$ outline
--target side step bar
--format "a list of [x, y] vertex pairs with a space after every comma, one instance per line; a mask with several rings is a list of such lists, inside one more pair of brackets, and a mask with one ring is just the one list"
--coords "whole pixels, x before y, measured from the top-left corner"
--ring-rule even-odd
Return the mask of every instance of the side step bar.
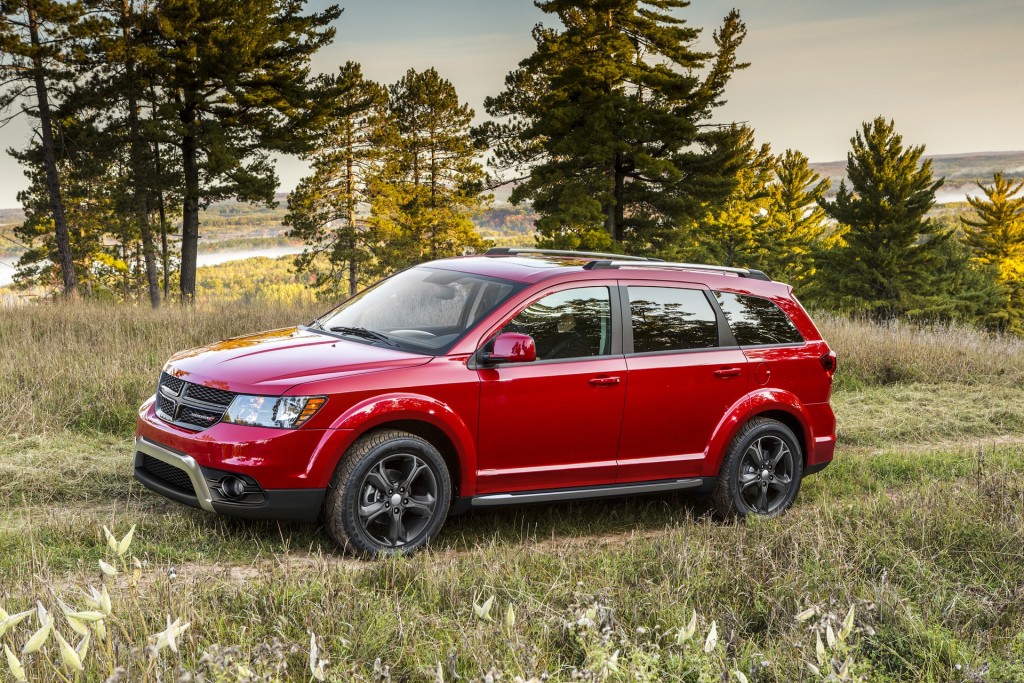
[[496, 494], [488, 494], [472, 497], [471, 507], [487, 507], [545, 502], [566, 501], [672, 491], [699, 488], [704, 484], [704, 480], [697, 478], [664, 481], [578, 488]]

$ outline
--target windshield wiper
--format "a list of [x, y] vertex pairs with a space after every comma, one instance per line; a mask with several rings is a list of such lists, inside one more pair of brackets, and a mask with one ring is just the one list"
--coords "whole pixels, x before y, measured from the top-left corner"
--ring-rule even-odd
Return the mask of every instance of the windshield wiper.
[[361, 327], [337, 326], [333, 326], [327, 329], [333, 332], [384, 342], [395, 347], [399, 347], [399, 344], [385, 334]]

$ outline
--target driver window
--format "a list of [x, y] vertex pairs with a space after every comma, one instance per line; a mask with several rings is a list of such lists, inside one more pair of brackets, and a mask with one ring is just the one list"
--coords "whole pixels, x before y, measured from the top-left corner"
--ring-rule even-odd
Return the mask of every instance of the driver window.
[[527, 307], [505, 326], [502, 331], [528, 334], [535, 340], [537, 360], [580, 358], [610, 354], [611, 341], [610, 294], [607, 287], [587, 287], [565, 290], [546, 296]]

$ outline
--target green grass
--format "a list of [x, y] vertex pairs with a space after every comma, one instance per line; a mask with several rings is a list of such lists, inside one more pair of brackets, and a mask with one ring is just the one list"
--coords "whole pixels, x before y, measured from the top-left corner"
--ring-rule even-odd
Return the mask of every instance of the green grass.
[[[726, 666], [743, 668], [754, 653], [772, 663], [772, 680], [802, 680], [805, 660], [813, 660], [806, 628], [792, 617], [812, 604], [841, 613], [853, 603], [875, 635], [863, 638], [859, 659], [876, 673], [872, 680], [955, 680], [956, 665], [977, 670], [985, 660], [1008, 666], [1015, 636], [1024, 629], [1024, 605], [1018, 597], [1024, 574], [1020, 545], [1024, 499], [1020, 447], [990, 450], [980, 471], [973, 455], [960, 451], [933, 453], [927, 458], [892, 451], [842, 462], [806, 482], [799, 504], [784, 518], [736, 525], [713, 522], [700, 501], [678, 495], [478, 513], [452, 519], [430, 549], [415, 556], [372, 563], [339, 559], [323, 536], [310, 527], [229, 521], [185, 509], [141, 493], [124, 475], [120, 494], [89, 505], [70, 505], [22, 506], [9, 515], [0, 536], [0, 601], [9, 611], [30, 607], [33, 596], [97, 580], [96, 562], [104, 556], [100, 524], [122, 533], [130, 523], [138, 524], [134, 551], [147, 565], [138, 590], [121, 580], [112, 582], [125, 637], [136, 642], [161, 628], [161, 614], [184, 615], [192, 622], [184, 657], [189, 663], [212, 644], [241, 644], [244, 658], [259, 659], [256, 645], [278, 638], [304, 644], [309, 629], [321, 635], [335, 668], [368, 677], [374, 659], [381, 658], [400, 679], [429, 680], [422, 672], [448, 659], [463, 676], [479, 677], [492, 668], [525, 676], [546, 672], [564, 679], [581, 661], [576, 642], [564, 636], [563, 622], [594, 601], [613, 609], [614, 622], [634, 647], [650, 639], [636, 635], [639, 627], [656, 634], [687, 623], [691, 608], [718, 625]], [[476, 620], [471, 606], [495, 594], [500, 618], [511, 603], [518, 616], [516, 628]], [[683, 675], [664, 659], [662, 676]], [[138, 675], [145, 660], [125, 659]]]
[[[1015, 373], [1022, 359], [1018, 342], [955, 328], [925, 330], [823, 319], [822, 328], [840, 353], [842, 373], [834, 398], [841, 441], [834, 465], [806, 480], [794, 508], [780, 519], [727, 525], [713, 520], [705, 501], [680, 495], [475, 512], [449, 520], [431, 547], [413, 557], [364, 562], [341, 557], [318, 527], [225, 519], [192, 510], [149, 493], [131, 478], [131, 430], [135, 406], [149, 393], [164, 358], [178, 348], [310, 318], [313, 308], [236, 306], [161, 310], [83, 306], [0, 310], [0, 607], [14, 614], [41, 601], [57, 613], [56, 597], [82, 608], [81, 588], [100, 583], [99, 559], [114, 560], [100, 531], [105, 524], [119, 536], [137, 525], [131, 551], [143, 564], [137, 584], [126, 571], [106, 581], [114, 600], [108, 643], [95, 642], [80, 681], [105, 680], [114, 666], [126, 667], [121, 681], [177, 680], [180, 667], [211, 681], [308, 680], [307, 649], [311, 630], [329, 661], [328, 680], [435, 681], [440, 662], [443, 680], [482, 680], [493, 668], [496, 681], [547, 674], [554, 680], [719, 680], [739, 668], [754, 682], [810, 681], [815, 639], [856, 605], [853, 664], [872, 681], [1024, 681], [1024, 390]], [[147, 637], [165, 628], [167, 614], [192, 623], [180, 638], [180, 655], [146, 653]], [[30, 680], [75, 680], [60, 666], [57, 646], [51, 641], [42, 653], [25, 657]], [[34, 617], [0, 637], [0, 642], [18, 650], [38, 626]], [[674, 636], [695, 609], [699, 616], [694, 642], [679, 647]], [[493, 595], [493, 622], [478, 619], [473, 608]], [[701, 649], [713, 620], [720, 640], [709, 654]], [[572, 625], [596, 603], [595, 628]], [[819, 614], [806, 623], [793, 616], [813, 605]], [[974, 345], [967, 356], [948, 350], [952, 343]], [[618, 672], [602, 668], [618, 649]], [[69, 624], [58, 615], [56, 628], [70, 638]], [[883, 369], [898, 366], [910, 369], [900, 378]], [[510, 604], [516, 616], [514, 626], [503, 623]]]
[[864, 387], [857, 390], [837, 390], [833, 396], [833, 407], [837, 416], [838, 432], [842, 445], [854, 447], [878, 447], [893, 443], [924, 447], [952, 442], [988, 440], [1010, 436], [1024, 436], [1024, 391], [1021, 387], [915, 383]]

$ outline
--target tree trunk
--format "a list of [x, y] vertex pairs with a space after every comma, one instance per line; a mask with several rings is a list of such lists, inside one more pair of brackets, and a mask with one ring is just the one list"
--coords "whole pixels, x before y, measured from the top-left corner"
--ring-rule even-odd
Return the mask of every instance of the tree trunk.
[[27, 9], [31, 43], [35, 51], [33, 57], [34, 82], [38, 105], [46, 179], [46, 184], [55, 231], [55, 236], [62, 275], [64, 295], [72, 297], [76, 294], [77, 280], [71, 252], [70, 237], [66, 222], [63, 202], [56, 162], [56, 157], [47, 87], [44, 76], [37, 17], [34, 2], [27, 2]]
[[615, 190], [614, 194], [615, 200], [614, 208], [615, 216], [615, 232], [612, 238], [617, 242], [622, 242], [624, 238], [624, 221], [625, 199], [624, 195], [625, 173], [623, 172], [621, 162], [617, 161], [616, 165], [615, 186]]
[[[199, 234], [199, 176], [197, 142], [195, 136], [190, 132], [183, 137], [181, 143], [184, 178], [181, 261], [180, 270], [180, 289], [182, 304], [194, 304], [196, 289], [196, 264]], [[191, 130], [193, 121], [185, 120], [187, 129]]]
[[122, 35], [128, 55], [126, 62], [126, 75], [128, 83], [128, 97], [129, 149], [133, 180], [133, 202], [141, 233], [147, 283], [150, 301], [153, 308], [159, 308], [161, 302], [156, 260], [155, 247], [149, 217], [148, 194], [144, 185], [145, 171], [143, 167], [142, 143], [139, 122], [139, 110], [134, 58], [131, 54], [129, 27], [129, 21], [132, 10], [129, 0], [122, 0]]
[[355, 180], [354, 174], [355, 172], [354, 157], [355, 152], [352, 128], [350, 121], [348, 131], [347, 142], [348, 148], [346, 173], [347, 177], [347, 196], [348, 222], [350, 233], [350, 251], [348, 281], [349, 287], [349, 296], [354, 296], [358, 290], [358, 283], [357, 260], [355, 254], [358, 245], [356, 217]]
[[164, 300], [169, 300], [169, 281], [170, 271], [169, 252], [167, 236], [167, 226], [164, 193], [164, 185], [162, 171], [162, 163], [159, 140], [154, 143], [154, 152], [155, 172], [157, 179], [157, 199], [161, 241], [162, 287]]
[[613, 181], [613, 201], [607, 206], [606, 213], [605, 228], [613, 242], [621, 242], [623, 238], [622, 229], [624, 214], [624, 187], [625, 175], [622, 168], [621, 156], [617, 154], [611, 168], [611, 173]]

